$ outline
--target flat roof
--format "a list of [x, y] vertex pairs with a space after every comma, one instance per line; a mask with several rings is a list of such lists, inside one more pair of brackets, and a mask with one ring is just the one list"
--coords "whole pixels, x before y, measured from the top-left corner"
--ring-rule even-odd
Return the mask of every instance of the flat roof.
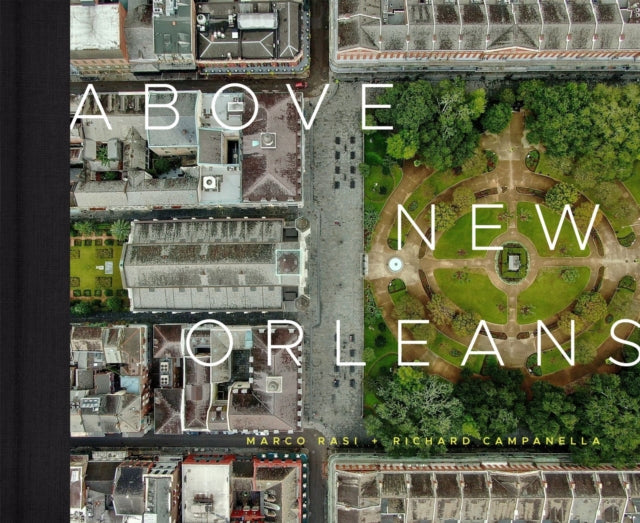
[[114, 4], [99, 4], [87, 6], [70, 5], [70, 51], [74, 51], [97, 50], [105, 51], [120, 50], [121, 37], [120, 28], [120, 3]]
[[182, 465], [182, 522], [187, 523], [200, 523], [206, 514], [214, 514], [218, 517], [229, 519], [231, 511], [231, 488], [230, 483], [232, 468], [232, 463], [223, 462], [206, 462], [194, 463], [189, 460], [185, 460]]

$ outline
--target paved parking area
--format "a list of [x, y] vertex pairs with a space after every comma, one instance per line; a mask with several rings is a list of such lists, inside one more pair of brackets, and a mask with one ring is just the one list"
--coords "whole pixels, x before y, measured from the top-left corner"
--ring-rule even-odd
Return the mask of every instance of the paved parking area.
[[[363, 349], [363, 278], [362, 274], [363, 240], [362, 208], [363, 204], [363, 184], [357, 166], [362, 160], [362, 136], [360, 128], [360, 90], [358, 84], [332, 84], [307, 139], [307, 192], [305, 196], [305, 207], [300, 213], [310, 219], [312, 229], [310, 252], [310, 271], [309, 294], [313, 302], [308, 312], [300, 316], [307, 338], [306, 366], [305, 417], [308, 425], [329, 436], [363, 436], [362, 417], [362, 388], [363, 368], [354, 366], [336, 367], [336, 319], [341, 321], [339, 342], [342, 362], [360, 361]], [[309, 114], [312, 109], [307, 103], [306, 109]]]

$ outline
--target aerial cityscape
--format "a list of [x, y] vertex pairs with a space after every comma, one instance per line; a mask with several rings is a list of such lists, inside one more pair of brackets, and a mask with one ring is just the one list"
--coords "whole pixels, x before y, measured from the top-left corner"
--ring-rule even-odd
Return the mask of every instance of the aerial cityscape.
[[640, 1], [621, 0], [70, 0], [69, 373], [70, 523], [282, 522], [381, 523], [636, 522], [640, 520], [640, 227]]

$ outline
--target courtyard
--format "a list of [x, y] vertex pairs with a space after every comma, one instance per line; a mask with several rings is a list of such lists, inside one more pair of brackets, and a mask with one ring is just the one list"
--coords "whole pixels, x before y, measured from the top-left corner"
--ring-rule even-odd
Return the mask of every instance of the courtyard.
[[123, 245], [112, 237], [105, 236], [71, 237], [70, 248], [70, 299], [81, 300], [98, 300], [103, 301], [112, 296], [125, 297], [126, 293], [122, 286], [119, 265]]
[[[637, 243], [624, 248], [607, 216], [595, 225], [585, 248], [581, 248], [569, 220], [565, 220], [553, 250], [549, 245], [535, 207], [539, 203], [544, 222], [553, 237], [561, 216], [544, 205], [544, 196], [558, 181], [527, 168], [526, 155], [535, 149], [527, 142], [524, 130], [524, 114], [514, 113], [508, 128], [499, 135], [484, 134], [479, 148], [495, 152], [498, 158], [495, 169], [478, 176], [468, 176], [464, 170], [452, 179], [450, 174], [435, 173], [427, 167], [405, 161], [400, 182], [387, 180], [377, 181], [395, 188], [386, 199], [370, 239], [367, 280], [370, 291], [381, 314], [381, 320], [369, 326], [365, 336], [376, 343], [376, 357], [368, 374], [376, 375], [379, 363], [392, 364], [391, 352], [396, 356], [397, 318], [392, 291], [400, 286], [396, 282], [390, 290], [391, 280], [400, 281], [404, 292], [418, 299], [427, 312], [435, 295], [444, 296], [451, 311], [486, 321], [506, 367], [532, 370], [530, 356], [536, 352], [537, 320], [542, 321], [559, 343], [568, 346], [570, 336], [557, 325], [563, 315], [570, 315], [581, 295], [598, 293], [607, 301], [609, 312], [608, 317], [576, 326], [576, 347], [588, 343], [597, 348], [586, 361], [572, 367], [561, 356], [548, 336], [542, 335], [543, 363], [537, 373], [555, 385], [563, 386], [606, 366], [607, 358], [619, 352], [620, 346], [608, 337], [608, 327], [612, 321], [622, 318], [636, 319], [640, 309], [637, 297], [631, 292], [624, 307], [614, 307], [621, 294], [619, 283], [625, 276], [637, 274], [640, 247]], [[502, 205], [499, 209], [478, 209], [478, 224], [497, 225], [492, 229], [478, 230], [477, 244], [494, 248], [504, 246], [506, 250], [473, 250], [471, 243], [471, 212], [463, 212], [443, 231], [436, 227], [434, 251], [430, 250], [417, 231], [404, 220], [402, 250], [397, 250], [397, 205], [402, 204], [423, 231], [429, 232], [431, 225], [430, 204], [443, 205], [461, 188], [472, 194], [476, 203]], [[405, 346], [403, 360], [429, 362], [431, 372], [457, 382], [461, 371], [460, 361], [473, 334], [444, 323], [439, 326], [434, 342], [430, 340], [428, 349], [421, 345]], [[466, 366], [478, 373], [486, 356], [471, 356]], [[473, 350], [492, 350], [487, 336], [480, 336]], [[616, 333], [621, 337], [630, 336], [631, 330], [620, 327]], [[388, 262], [394, 258], [398, 260], [391, 270]], [[440, 350], [445, 338], [447, 351]]]

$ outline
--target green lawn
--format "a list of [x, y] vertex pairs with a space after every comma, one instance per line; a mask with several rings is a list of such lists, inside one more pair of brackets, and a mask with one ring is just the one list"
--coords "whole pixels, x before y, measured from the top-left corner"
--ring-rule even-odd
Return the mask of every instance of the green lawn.
[[[469, 212], [458, 219], [453, 226], [442, 234], [437, 241], [434, 257], [438, 259], [461, 259], [485, 256], [488, 251], [484, 250], [472, 250], [472, 213]], [[485, 246], [490, 245], [491, 241], [499, 235], [506, 231], [507, 223], [498, 221], [498, 216], [505, 211], [498, 209], [480, 209], [476, 211], [477, 225], [500, 225], [501, 229], [476, 229], [476, 243], [480, 246]]]
[[640, 160], [636, 160], [634, 164], [633, 173], [631, 177], [623, 183], [626, 187], [632, 194], [636, 202], [640, 205]]
[[[539, 272], [534, 282], [518, 296], [518, 310], [517, 321], [521, 324], [529, 323], [539, 319], [543, 320], [564, 309], [583, 291], [589, 280], [591, 270], [587, 267], [574, 267], [579, 272], [575, 282], [569, 283], [562, 281], [561, 274], [563, 267], [543, 269]], [[525, 316], [519, 311], [523, 305], [532, 306], [532, 314]]]
[[454, 278], [454, 274], [459, 271], [455, 269], [435, 269], [434, 274], [437, 282], [443, 294], [450, 298], [458, 307], [470, 312], [477, 312], [485, 320], [490, 323], [503, 324], [507, 323], [507, 298], [505, 293], [494, 286], [489, 279], [484, 270], [468, 271], [464, 282]]
[[397, 185], [399, 184], [402, 177], [402, 169], [396, 165], [391, 166], [389, 175], [383, 174], [382, 166], [375, 165], [371, 167], [370, 174], [364, 178], [365, 208], [373, 209], [379, 212], [383, 208], [386, 201]]
[[382, 157], [386, 156], [386, 144], [387, 134], [383, 131], [378, 132], [374, 132], [370, 134], [364, 136], [364, 143], [365, 153], [372, 152], [377, 154]]
[[441, 193], [450, 187], [472, 177], [472, 173], [463, 171], [463, 172], [457, 175], [450, 170], [440, 171], [433, 174], [429, 177], [430, 184], [436, 195]]
[[[564, 221], [558, 241], [553, 252], [549, 247], [537, 212], [534, 204], [529, 202], [519, 202], [517, 208], [518, 231], [528, 237], [534, 244], [539, 254], [545, 257], [584, 257], [589, 255], [590, 251], [588, 244], [584, 250], [581, 250], [572, 226], [568, 219]], [[560, 218], [560, 214], [556, 213], [545, 206], [541, 204], [540, 208], [549, 233], [553, 240]], [[519, 219], [522, 213], [527, 213], [530, 218], [526, 221]]]
[[[99, 290], [103, 291], [101, 297], [105, 297], [104, 290], [109, 289], [116, 291], [123, 288], [119, 265], [122, 247], [116, 244], [111, 246], [105, 246], [104, 244], [101, 246], [77, 246], [71, 247], [70, 271], [71, 278], [79, 278], [79, 284], [71, 288], [74, 290], [78, 289], [83, 292], [86, 290], [91, 290], [91, 296], [96, 298], [95, 291]], [[113, 275], [106, 275], [104, 270], [96, 269], [96, 266], [104, 266], [106, 261], [113, 261]], [[111, 286], [99, 284], [95, 279], [111, 277]], [[112, 252], [111, 256], [105, 258], [100, 256], [100, 250], [105, 255], [108, 249]]]
[[550, 349], [552, 350], [543, 351], [541, 355], [541, 370], [543, 375], [550, 374], [569, 367], [570, 365], [557, 349]]
[[[445, 360], [459, 367], [460, 368], [463, 358], [469, 348], [448, 337], [439, 330], [435, 340], [429, 348], [436, 354]], [[465, 367], [470, 369], [475, 373], [480, 373], [485, 355], [472, 355], [469, 358]]]

